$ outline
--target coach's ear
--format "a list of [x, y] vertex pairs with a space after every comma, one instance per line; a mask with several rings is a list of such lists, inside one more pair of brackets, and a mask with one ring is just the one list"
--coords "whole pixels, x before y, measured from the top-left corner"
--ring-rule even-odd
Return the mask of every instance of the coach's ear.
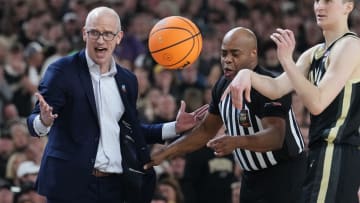
[[87, 38], [87, 34], [86, 29], [84, 26], [82, 29], [82, 33], [83, 41], [86, 42]]
[[256, 57], [258, 57], [257, 53], [257, 49], [252, 49], [251, 52], [251, 56], [258, 58]]
[[123, 31], [119, 31], [116, 37], [116, 44], [119, 45], [123, 37]]

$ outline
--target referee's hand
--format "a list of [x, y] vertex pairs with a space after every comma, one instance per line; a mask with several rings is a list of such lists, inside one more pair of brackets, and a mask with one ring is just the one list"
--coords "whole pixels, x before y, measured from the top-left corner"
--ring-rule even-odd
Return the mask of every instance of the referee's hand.
[[235, 137], [227, 135], [222, 135], [222, 136], [214, 138], [207, 143], [207, 147], [208, 147], [214, 150], [214, 154], [217, 156], [223, 156], [232, 153], [233, 151], [236, 147], [236, 143], [234, 139]]
[[167, 152], [164, 148], [163, 148], [151, 155], [151, 161], [145, 164], [144, 167], [145, 170], [149, 169], [154, 166], [159, 165], [168, 157]]

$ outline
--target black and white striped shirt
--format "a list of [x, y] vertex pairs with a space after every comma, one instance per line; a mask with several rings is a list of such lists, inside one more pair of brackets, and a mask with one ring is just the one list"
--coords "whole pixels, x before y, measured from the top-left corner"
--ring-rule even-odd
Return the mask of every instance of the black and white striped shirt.
[[[232, 105], [230, 93], [221, 101], [220, 99], [224, 91], [230, 82], [223, 77], [216, 83], [213, 89], [212, 96], [212, 101], [209, 109], [210, 113], [217, 114], [221, 116], [225, 125], [227, 132], [230, 136], [247, 136], [252, 135], [257, 132], [263, 130], [261, 119], [265, 117], [283, 117], [286, 121], [286, 133], [283, 145], [281, 149], [275, 151], [261, 152], [255, 152], [238, 148], [234, 152], [235, 157], [239, 162], [242, 168], [247, 171], [254, 171], [264, 169], [277, 164], [301, 153], [304, 149], [304, 142], [301, 134], [295, 119], [294, 114], [291, 108], [291, 94], [287, 95], [277, 100], [271, 100], [263, 96], [254, 89], [251, 92], [251, 103], [245, 103], [245, 110], [246, 108], [250, 119], [250, 127], [244, 127], [239, 124], [239, 110]], [[255, 72], [272, 76], [271, 73], [259, 67], [256, 67]]]

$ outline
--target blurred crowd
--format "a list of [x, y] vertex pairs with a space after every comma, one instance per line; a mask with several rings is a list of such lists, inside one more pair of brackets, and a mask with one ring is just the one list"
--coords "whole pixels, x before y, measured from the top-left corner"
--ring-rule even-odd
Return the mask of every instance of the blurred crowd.
[[[100, 5], [112, 7], [120, 15], [125, 35], [120, 45], [116, 48], [114, 55], [118, 63], [134, 72], [138, 78], [139, 88], [138, 108], [141, 120], [147, 123], [174, 121], [181, 99], [187, 103], [187, 111], [191, 111], [210, 101], [212, 87], [222, 73], [219, 56], [221, 40], [226, 32], [236, 26], [243, 26], [252, 29], [258, 37], [260, 64], [277, 73], [281, 73], [282, 69], [277, 59], [275, 45], [268, 36], [278, 27], [288, 28], [295, 32], [297, 40], [295, 59], [303, 50], [323, 40], [321, 31], [316, 24], [313, 14], [313, 0], [101, 0], [0, 0], [0, 133], [0, 203], [41, 203], [46, 201], [33, 190], [33, 184], [38, 170], [46, 140], [30, 137], [24, 120], [30, 113], [35, 101], [33, 95], [48, 65], [61, 57], [82, 49], [83, 43], [81, 30], [86, 16], [89, 10]], [[176, 157], [156, 168], [159, 178], [158, 189], [153, 201], [174, 203], [189, 202], [238, 202], [241, 178], [241, 170], [235, 162], [231, 155], [226, 157], [215, 157], [209, 149], [204, 148], [192, 154]], [[151, 58], [147, 48], [148, 35], [152, 27], [159, 19], [174, 15], [179, 15], [190, 19], [200, 28], [203, 39], [203, 48], [199, 59], [187, 69], [174, 71], [165, 69]], [[310, 116], [294, 93], [293, 107], [305, 138], [306, 139]], [[360, 12], [356, 9], [350, 19], [350, 27], [355, 33], [360, 33]], [[152, 150], [158, 150], [161, 145], [155, 145]]]

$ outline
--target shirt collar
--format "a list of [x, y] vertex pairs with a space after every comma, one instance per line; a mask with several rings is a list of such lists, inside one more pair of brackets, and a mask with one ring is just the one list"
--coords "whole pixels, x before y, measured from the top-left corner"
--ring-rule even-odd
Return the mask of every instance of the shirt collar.
[[[85, 50], [86, 61], [88, 65], [89, 71], [98, 75], [101, 75], [99, 65], [94, 62], [90, 57], [87, 50]], [[110, 76], [114, 76], [117, 72], [115, 61], [113, 57], [111, 59], [110, 68], [109, 72], [102, 74], [105, 75]]]

